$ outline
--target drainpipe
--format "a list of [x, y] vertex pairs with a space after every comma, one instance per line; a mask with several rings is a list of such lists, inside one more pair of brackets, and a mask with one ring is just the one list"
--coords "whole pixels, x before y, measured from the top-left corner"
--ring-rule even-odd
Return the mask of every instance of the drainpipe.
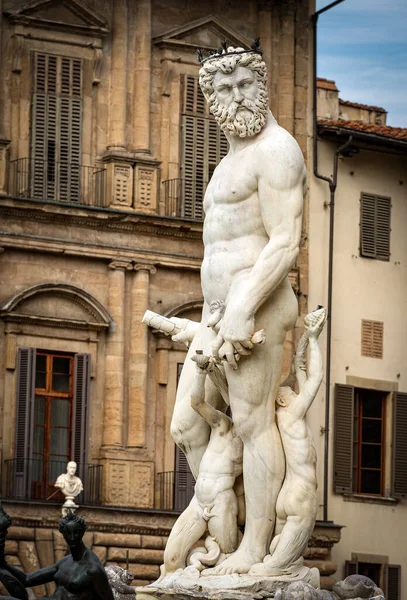
[[313, 36], [313, 172], [315, 177], [328, 183], [330, 192], [330, 200], [329, 205], [330, 211], [329, 232], [328, 277], [328, 287], [327, 310], [328, 314], [327, 325], [326, 375], [325, 397], [324, 454], [323, 502], [323, 521], [328, 521], [328, 488], [329, 466], [329, 438], [330, 416], [330, 382], [331, 360], [332, 330], [332, 301], [333, 279], [333, 258], [334, 240], [335, 194], [337, 186], [338, 174], [338, 165], [339, 157], [352, 142], [352, 135], [350, 135], [348, 140], [341, 146], [336, 149], [333, 162], [333, 173], [332, 177], [325, 176], [319, 173], [318, 166], [317, 123], [317, 23], [319, 15], [325, 12], [344, 1], [345, 0], [336, 0], [322, 9], [316, 12], [311, 16]]

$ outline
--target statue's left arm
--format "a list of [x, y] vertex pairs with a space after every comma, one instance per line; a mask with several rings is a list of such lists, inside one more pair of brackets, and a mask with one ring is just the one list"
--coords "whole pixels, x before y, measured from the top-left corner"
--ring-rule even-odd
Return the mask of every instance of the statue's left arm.
[[102, 566], [101, 570], [100, 568], [93, 569], [89, 572], [92, 576], [92, 582], [96, 600], [114, 600], [114, 596], [109, 582], [107, 576]]
[[[299, 252], [305, 184], [305, 166], [300, 149], [292, 138], [283, 136], [280, 146], [277, 142], [258, 149], [258, 197], [264, 228], [270, 239], [259, 255], [248, 277], [242, 280], [238, 288], [233, 289], [233, 296], [227, 299], [226, 308], [218, 336], [213, 348], [215, 355], [226, 356], [226, 349], [230, 352], [230, 343], [238, 353], [242, 346], [251, 347], [249, 340], [254, 331], [254, 323], [256, 312], [288, 275], [295, 262]], [[263, 146], [264, 142], [258, 145]]]

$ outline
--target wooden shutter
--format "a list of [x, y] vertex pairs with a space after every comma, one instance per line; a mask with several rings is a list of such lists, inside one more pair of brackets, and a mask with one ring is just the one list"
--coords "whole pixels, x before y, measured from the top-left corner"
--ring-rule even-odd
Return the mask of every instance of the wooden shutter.
[[78, 475], [84, 483], [85, 488], [87, 455], [88, 419], [88, 411], [90, 388], [90, 354], [76, 354], [74, 361], [74, 384], [73, 407], [72, 434], [72, 441], [71, 446], [72, 458], [78, 465]]
[[15, 465], [14, 495], [18, 497], [26, 497], [30, 488], [30, 460], [32, 456], [33, 420], [35, 389], [35, 372], [36, 350], [32, 348], [20, 348], [18, 351], [17, 362], [17, 386], [15, 448]]
[[353, 575], [358, 573], [358, 563], [359, 562], [351, 560], [353, 561], [345, 561], [345, 578], [351, 575]]
[[403, 498], [407, 496], [407, 393], [396, 392], [393, 397], [393, 458], [392, 489], [393, 498]]
[[382, 359], [383, 355], [384, 322], [368, 320], [363, 319], [361, 323], [361, 355], [367, 357]]
[[390, 563], [387, 567], [387, 589], [386, 600], [401, 600], [401, 565], [390, 565]]
[[33, 60], [34, 84], [32, 102], [31, 179], [31, 193], [33, 197], [51, 200], [77, 202], [80, 198], [81, 121], [82, 117], [82, 60], [78, 59], [34, 53]]
[[388, 261], [390, 257], [390, 240], [391, 202], [391, 198], [367, 194], [361, 194], [361, 201], [360, 234], [360, 247], [362, 256], [374, 258]]
[[183, 511], [188, 505], [194, 494], [195, 481], [184, 453], [176, 445], [175, 460], [174, 487], [174, 509], [178, 511]]
[[336, 384], [335, 389], [335, 405], [334, 424], [335, 428], [334, 437], [334, 489], [335, 493], [352, 493], [353, 453], [354, 417], [354, 387], [348, 385]]
[[182, 79], [182, 145], [181, 168], [181, 178], [184, 182], [184, 199], [182, 215], [189, 218], [203, 219], [203, 211], [202, 202], [206, 187], [216, 166], [228, 151], [228, 143], [226, 138], [211, 115], [199, 86], [198, 78], [186, 74]]

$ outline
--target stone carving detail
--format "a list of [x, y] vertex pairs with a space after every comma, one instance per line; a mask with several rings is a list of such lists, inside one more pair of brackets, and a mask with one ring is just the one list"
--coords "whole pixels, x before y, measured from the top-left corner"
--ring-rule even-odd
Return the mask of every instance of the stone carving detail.
[[146, 461], [111, 461], [108, 470], [107, 484], [109, 491], [110, 504], [125, 506], [134, 506], [134, 498], [137, 497], [137, 504], [139, 508], [152, 508], [154, 503], [153, 492], [153, 478], [154, 468], [153, 463]]
[[135, 587], [131, 587], [130, 584], [133, 580], [134, 576], [132, 572], [117, 566], [112, 565], [105, 567], [105, 569], [113, 594], [115, 600], [131, 600], [136, 598], [136, 592]]
[[131, 172], [130, 167], [119, 166], [115, 166], [114, 171], [114, 202], [121, 204], [129, 204], [130, 200], [128, 196], [129, 196], [129, 183]]
[[138, 187], [139, 191], [139, 204], [146, 207], [150, 207], [152, 204], [152, 195], [154, 179], [154, 171], [140, 168], [138, 171], [139, 183]]
[[54, 485], [57, 489], [58, 487], [65, 496], [65, 501], [62, 508], [62, 515], [65, 516], [70, 509], [74, 513], [77, 507], [74, 500], [83, 490], [83, 485], [81, 479], [75, 475], [77, 467], [76, 462], [70, 461], [67, 465], [67, 469], [66, 473], [59, 475]]
[[[286, 333], [295, 327], [298, 313], [297, 300], [289, 279], [299, 251], [306, 172], [302, 154], [295, 140], [279, 126], [268, 108], [266, 67], [257, 40], [251, 44], [251, 50], [229, 47], [224, 42], [218, 51], [206, 58], [199, 52], [201, 63], [199, 81], [210, 110], [229, 142], [229, 153], [216, 168], [205, 192], [204, 253], [201, 275], [204, 304], [201, 323], [193, 325], [195, 336], [190, 326], [170, 320], [179, 330], [171, 338], [190, 347], [181, 377], [171, 428], [174, 440], [185, 453], [190, 467], [196, 479], [195, 496], [175, 525], [166, 548], [161, 578], [151, 588], [143, 590], [143, 597], [161, 595], [164, 590], [212, 593], [216, 591], [273, 592], [301, 579], [315, 588], [319, 587], [319, 571], [304, 565], [303, 555], [315, 524], [316, 510], [316, 457], [312, 439], [305, 422], [305, 416], [317, 393], [322, 377], [322, 360], [317, 340], [325, 321], [327, 311], [320, 309], [306, 316], [293, 367], [299, 387], [299, 394], [280, 382]], [[206, 546], [192, 551], [192, 545], [207, 531]], [[154, 316], [149, 321], [164, 330], [170, 325]], [[231, 408], [232, 420], [221, 411], [222, 401]], [[239, 539], [237, 522], [245, 525], [243, 537]], [[307, 373], [305, 356], [308, 345], [310, 350]], [[208, 376], [214, 385], [203, 387]], [[304, 489], [304, 497], [297, 497], [298, 488]]]
[[123, 505], [127, 504], [127, 497], [126, 490], [128, 485], [130, 466], [128, 462], [112, 462], [110, 463], [108, 483], [110, 491], [110, 496], [112, 503], [119, 505]]

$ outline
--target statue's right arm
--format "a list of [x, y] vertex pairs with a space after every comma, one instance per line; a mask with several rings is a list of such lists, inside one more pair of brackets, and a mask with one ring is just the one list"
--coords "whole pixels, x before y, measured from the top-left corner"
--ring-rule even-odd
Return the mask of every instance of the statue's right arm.
[[191, 405], [194, 410], [198, 412], [203, 419], [207, 422], [211, 429], [223, 426], [228, 431], [232, 423], [225, 414], [206, 402], [205, 399], [205, 384], [207, 373], [205, 370], [197, 369], [197, 372], [191, 392]]
[[6, 565], [7, 570], [26, 587], [30, 587], [47, 583], [52, 582], [57, 571], [57, 566], [55, 565], [38, 570], [32, 573], [26, 574], [21, 570], [11, 565], [7, 564]]

